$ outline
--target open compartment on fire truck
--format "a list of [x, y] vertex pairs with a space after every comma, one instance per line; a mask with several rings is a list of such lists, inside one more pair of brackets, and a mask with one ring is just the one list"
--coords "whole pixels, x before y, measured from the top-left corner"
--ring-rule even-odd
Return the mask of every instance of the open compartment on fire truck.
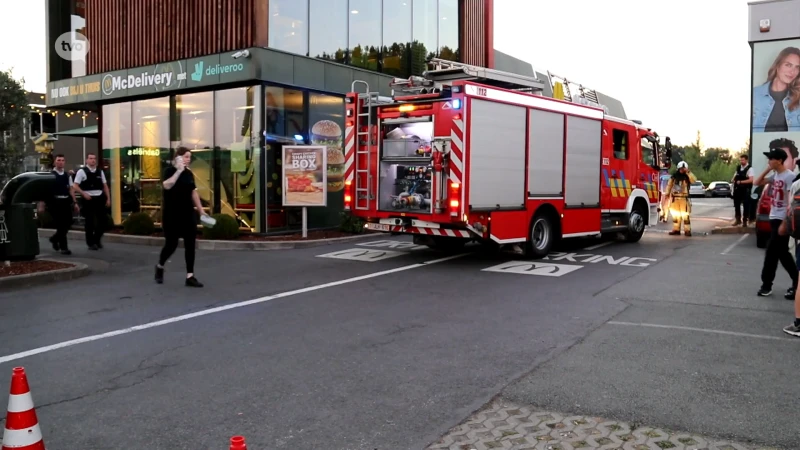
[[410, 212], [430, 214], [433, 206], [431, 150], [431, 143], [433, 135], [433, 123], [431, 117], [419, 118], [387, 119], [382, 122], [382, 135], [379, 180], [379, 210], [390, 212]]

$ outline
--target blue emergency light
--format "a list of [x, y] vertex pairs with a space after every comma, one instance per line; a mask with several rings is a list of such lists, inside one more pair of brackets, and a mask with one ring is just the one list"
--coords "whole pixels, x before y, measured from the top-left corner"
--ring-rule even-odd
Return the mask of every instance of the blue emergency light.
[[459, 99], [453, 99], [452, 102], [452, 107], [455, 109], [460, 109], [461, 107], [461, 100]]

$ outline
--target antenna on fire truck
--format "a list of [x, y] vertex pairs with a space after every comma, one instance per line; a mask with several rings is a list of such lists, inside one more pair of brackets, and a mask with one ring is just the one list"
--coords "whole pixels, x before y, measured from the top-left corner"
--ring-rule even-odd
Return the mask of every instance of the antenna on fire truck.
[[[603, 108], [608, 115], [607, 107], [599, 102], [598, 92], [579, 83], [572, 81], [548, 71], [547, 73], [553, 92], [553, 97], [559, 99], [582, 104]], [[577, 94], [571, 93], [570, 85], [577, 87]]]
[[412, 76], [407, 79], [396, 78], [392, 81], [391, 86], [395, 95], [399, 94], [415, 96], [420, 95], [437, 96], [443, 91], [450, 88], [454, 81], [473, 81], [483, 84], [511, 90], [535, 93], [540, 93], [544, 91], [544, 81], [536, 77], [531, 77], [437, 58], [433, 58], [427, 62], [431, 68], [425, 71], [422, 76]]

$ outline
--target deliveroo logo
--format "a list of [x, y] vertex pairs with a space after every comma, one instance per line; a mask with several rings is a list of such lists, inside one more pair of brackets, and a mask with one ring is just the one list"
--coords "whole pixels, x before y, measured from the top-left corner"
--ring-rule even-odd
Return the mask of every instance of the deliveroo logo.
[[205, 62], [201, 61], [194, 65], [194, 71], [191, 75], [191, 77], [192, 81], [196, 82], [200, 82], [202, 80], [203, 74], [204, 63]]

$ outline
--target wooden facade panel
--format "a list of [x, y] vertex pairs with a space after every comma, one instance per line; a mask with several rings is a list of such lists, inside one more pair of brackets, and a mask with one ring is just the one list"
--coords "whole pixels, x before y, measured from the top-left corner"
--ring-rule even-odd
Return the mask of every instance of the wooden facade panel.
[[493, 0], [464, 0], [460, 3], [461, 28], [460, 44], [463, 63], [486, 67], [493, 67]]
[[86, 0], [86, 34], [92, 46], [87, 57], [87, 75], [235, 50], [255, 46], [263, 41], [267, 17], [265, 6], [260, 5], [268, 0]]

